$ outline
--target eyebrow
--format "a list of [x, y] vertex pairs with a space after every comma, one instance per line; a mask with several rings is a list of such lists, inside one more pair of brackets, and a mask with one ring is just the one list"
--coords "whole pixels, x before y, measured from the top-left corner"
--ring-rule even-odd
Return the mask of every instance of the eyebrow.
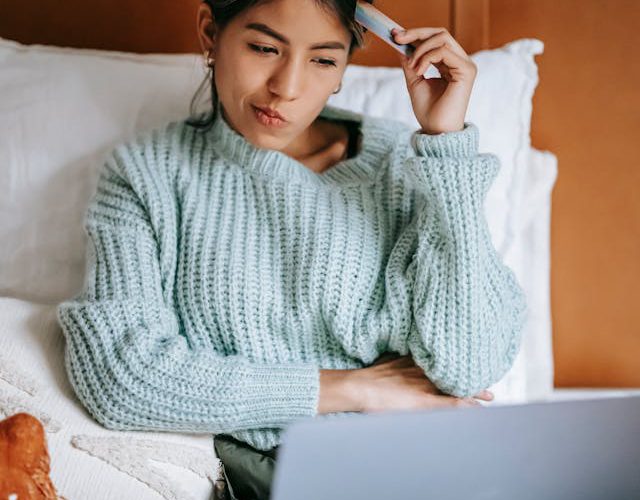
[[[258, 31], [270, 36], [278, 40], [287, 45], [290, 44], [289, 40], [283, 35], [277, 32], [271, 28], [264, 24], [260, 23], [250, 23], [245, 26], [245, 28]], [[341, 42], [335, 41], [331, 41], [312, 45], [310, 49], [314, 50], [317, 49], [339, 49], [346, 50], [346, 47]]]

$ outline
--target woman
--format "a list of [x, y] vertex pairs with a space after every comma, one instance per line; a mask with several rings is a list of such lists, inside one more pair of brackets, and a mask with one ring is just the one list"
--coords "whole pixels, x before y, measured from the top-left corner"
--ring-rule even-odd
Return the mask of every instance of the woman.
[[[339, 90], [341, 77], [362, 35], [354, 21], [354, 0], [205, 0], [198, 13], [198, 34], [211, 75], [212, 112], [169, 124], [116, 147], [105, 162], [85, 220], [88, 244], [84, 292], [58, 306], [58, 318], [67, 339], [66, 366], [74, 391], [93, 416], [109, 429], [183, 431], [215, 434], [215, 449], [223, 464], [230, 498], [267, 498], [282, 431], [296, 419], [334, 417], [349, 413], [477, 405], [494, 397], [486, 389], [507, 373], [518, 351], [527, 303], [512, 271], [504, 265], [492, 244], [482, 208], [483, 198], [500, 166], [495, 155], [478, 153], [478, 129], [464, 119], [477, 67], [445, 29], [424, 27], [393, 34], [398, 42], [414, 44], [413, 58], [400, 57], [419, 131], [391, 119], [366, 116], [325, 105], [330, 94]], [[427, 80], [421, 76], [432, 63], [443, 77]]]

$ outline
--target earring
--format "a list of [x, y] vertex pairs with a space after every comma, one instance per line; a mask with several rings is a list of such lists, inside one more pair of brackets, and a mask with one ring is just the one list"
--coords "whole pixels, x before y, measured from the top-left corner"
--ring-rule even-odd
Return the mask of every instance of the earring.
[[208, 50], [204, 53], [206, 62], [205, 65], [208, 67], [213, 67], [215, 62], [215, 58], [211, 56], [211, 50]]
[[340, 82], [338, 89], [335, 89], [337, 90], [332, 93], [334, 94], [338, 94], [336, 93], [340, 92], [342, 84], [342, 82]]

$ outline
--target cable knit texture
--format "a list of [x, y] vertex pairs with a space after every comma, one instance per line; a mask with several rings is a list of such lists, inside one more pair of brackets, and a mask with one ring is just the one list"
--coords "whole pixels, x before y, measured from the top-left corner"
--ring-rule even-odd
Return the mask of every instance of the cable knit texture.
[[478, 128], [471, 122], [456, 132], [428, 136], [395, 120], [369, 116], [326, 105], [320, 116], [360, 121], [363, 138], [359, 153], [319, 174], [279, 151], [255, 147], [229, 125], [218, 106], [218, 117], [210, 131], [197, 131], [180, 120], [140, 134], [112, 149], [103, 166], [83, 224], [88, 237], [86, 274], [82, 292], [57, 306], [57, 317], [66, 338], [66, 370], [76, 394], [96, 420], [109, 429], [214, 433], [227, 433], [263, 451], [280, 444], [283, 430], [295, 420], [347, 415], [353, 412], [317, 415], [320, 369], [355, 369], [365, 367], [386, 351], [411, 354], [430, 380], [447, 394], [471, 397], [504, 377], [518, 353], [527, 305], [517, 279], [494, 249], [483, 211], [483, 199], [500, 166], [496, 155], [478, 153]]

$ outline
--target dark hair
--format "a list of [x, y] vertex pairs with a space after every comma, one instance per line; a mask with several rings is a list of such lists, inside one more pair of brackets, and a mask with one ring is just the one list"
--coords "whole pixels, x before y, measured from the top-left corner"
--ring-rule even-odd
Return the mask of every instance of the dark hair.
[[[190, 108], [190, 118], [185, 122], [190, 126], [205, 131], [209, 129], [215, 120], [218, 96], [215, 86], [214, 72], [215, 68], [211, 67], [202, 83], [201, 83], [191, 101]], [[352, 38], [348, 52], [350, 58], [355, 49], [362, 47], [364, 41], [363, 36], [368, 30], [355, 21], [356, 0], [315, 0], [317, 5], [336, 15], [342, 23], [352, 33]], [[247, 9], [258, 5], [269, 0], [203, 0], [210, 8], [218, 30], [222, 30], [236, 16]], [[212, 108], [209, 112], [202, 115], [197, 115], [196, 110], [198, 100], [207, 87], [207, 82], [210, 91]], [[364, 0], [373, 5], [374, 0]]]

